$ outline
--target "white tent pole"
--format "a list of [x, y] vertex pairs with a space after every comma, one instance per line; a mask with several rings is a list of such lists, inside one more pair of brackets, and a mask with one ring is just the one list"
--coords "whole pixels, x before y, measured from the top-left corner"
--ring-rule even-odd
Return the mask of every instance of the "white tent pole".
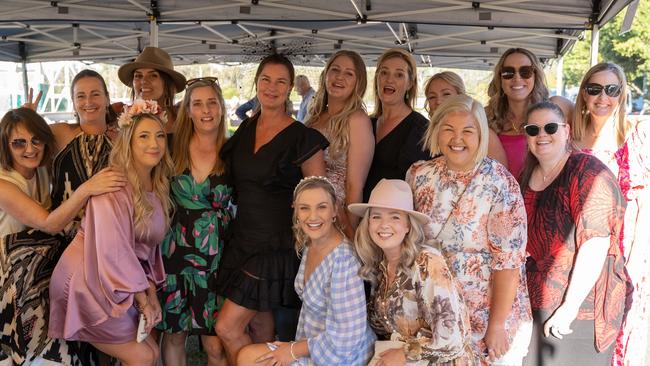
[[150, 46], [157, 47], [158, 47], [158, 27], [157, 20], [153, 15], [150, 19]]
[[557, 60], [556, 69], [556, 95], [561, 96], [563, 95], [563, 88], [564, 90], [563, 81], [563, 56], [559, 56]]
[[594, 66], [598, 63], [599, 43], [599, 25], [597, 24], [593, 24], [593, 26], [591, 36], [591, 51], [590, 66]]
[[[26, 60], [22, 60], [22, 72], [23, 82], [24, 94], [25, 98], [27, 98], [29, 91], [29, 83], [27, 71], [27, 64]], [[23, 103], [27, 102], [27, 100], [24, 100]]]

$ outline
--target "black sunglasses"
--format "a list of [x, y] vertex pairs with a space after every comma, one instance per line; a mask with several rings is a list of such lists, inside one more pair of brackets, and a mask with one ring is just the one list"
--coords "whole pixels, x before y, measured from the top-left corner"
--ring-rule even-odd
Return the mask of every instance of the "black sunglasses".
[[612, 97], [618, 97], [621, 92], [621, 86], [617, 84], [613, 84], [603, 85], [595, 83], [588, 83], [585, 87], [587, 94], [591, 96], [599, 96], [604, 89], [606, 95]]
[[515, 78], [515, 74], [519, 74], [521, 78], [526, 79], [530, 78], [534, 75], [535, 71], [534, 66], [523, 66], [518, 69], [512, 67], [506, 66], [502, 68], [500, 74], [502, 78], [507, 80]]
[[[556, 133], [560, 125], [565, 127], [566, 123], [550, 122], [543, 126], [544, 131], [549, 135], [552, 135]], [[522, 127], [527, 135], [532, 137], [536, 136], [540, 133], [541, 127], [535, 124], [528, 124]]]
[[205, 82], [211, 84], [215, 84], [219, 87], [219, 82], [217, 77], [198, 77], [200, 78], [195, 78], [187, 80], [186, 83], [187, 88], [197, 82]]
[[[21, 150], [25, 149], [29, 141], [23, 138], [18, 138], [11, 141], [11, 145], [14, 149]], [[32, 137], [30, 142], [33, 147], [36, 148], [41, 148], [44, 144], [42, 140], [37, 137]]]

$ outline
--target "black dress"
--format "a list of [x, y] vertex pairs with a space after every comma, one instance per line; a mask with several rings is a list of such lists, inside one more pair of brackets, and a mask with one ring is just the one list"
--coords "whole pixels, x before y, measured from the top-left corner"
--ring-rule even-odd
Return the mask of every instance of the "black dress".
[[301, 164], [328, 145], [328, 141], [317, 131], [295, 121], [254, 153], [257, 118], [246, 119], [233, 136], [222, 148], [221, 156], [226, 164], [228, 177], [234, 188], [234, 199], [237, 205], [236, 216], [232, 224], [232, 236], [226, 243], [217, 278], [217, 293], [239, 305], [257, 311], [267, 311], [280, 307], [299, 307], [300, 302], [294, 290], [294, 281], [300, 263], [294, 248], [294, 239], [292, 229], [292, 200], [293, 190], [302, 177]]
[[[376, 143], [373, 159], [364, 188], [363, 197], [364, 202], [368, 202], [369, 197], [372, 190], [381, 179], [404, 179], [407, 169], [415, 162], [421, 160], [427, 160], [431, 159], [431, 155], [428, 150], [423, 151], [422, 140], [428, 126], [428, 120], [418, 112], [413, 111], [407, 116], [400, 123], [381, 140]], [[371, 120], [375, 137], [377, 129], [377, 117]]]

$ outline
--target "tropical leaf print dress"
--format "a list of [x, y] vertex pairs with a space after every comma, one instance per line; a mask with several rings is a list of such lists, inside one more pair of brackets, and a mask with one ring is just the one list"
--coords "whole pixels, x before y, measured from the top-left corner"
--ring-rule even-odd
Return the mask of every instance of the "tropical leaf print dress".
[[225, 176], [211, 175], [201, 183], [196, 182], [190, 172], [185, 173], [172, 179], [171, 185], [172, 195], [176, 208], [170, 229], [161, 246], [164, 264], [167, 275], [164, 287], [158, 294], [162, 309], [162, 320], [156, 328], [171, 333], [186, 331], [191, 334], [214, 335], [214, 327], [220, 305], [217, 299], [214, 282], [222, 253], [225, 233], [231, 220], [231, 215], [228, 209], [233, 188], [226, 184]]

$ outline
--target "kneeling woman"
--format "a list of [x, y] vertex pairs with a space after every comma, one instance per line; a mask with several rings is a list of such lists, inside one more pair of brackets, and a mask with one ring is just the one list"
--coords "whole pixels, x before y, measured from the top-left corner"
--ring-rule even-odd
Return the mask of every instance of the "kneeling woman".
[[608, 168], [597, 157], [572, 151], [569, 127], [560, 108], [553, 103], [541, 102], [528, 108], [524, 130], [527, 135], [529, 153], [520, 180], [528, 216], [527, 271], [528, 286], [534, 321], [533, 341], [525, 365], [610, 365], [615, 340], [622, 322], [626, 292], [630, 289], [618, 241], [623, 222], [625, 202], [616, 179]]
[[355, 239], [355, 248], [362, 262], [361, 276], [372, 284], [372, 294], [369, 308], [371, 325], [378, 335], [391, 338], [391, 342], [378, 342], [372, 365], [404, 365], [418, 360], [417, 365], [474, 365], [471, 348], [471, 330], [468, 313], [460, 294], [459, 285], [451, 273], [442, 254], [436, 249], [425, 245], [424, 227], [430, 220], [427, 215], [414, 211], [411, 189], [407, 183], [401, 180], [390, 180], [382, 179], [371, 193], [369, 203], [348, 205], [350, 212], [362, 217]]
[[158, 347], [150, 336], [142, 343], [135, 342], [139, 311], [144, 315], [147, 333], [161, 319], [161, 309], [156, 296], [156, 288], [164, 282], [164, 272], [159, 245], [168, 227], [170, 206], [168, 177], [171, 171], [171, 162], [166, 152], [166, 139], [163, 122], [155, 115], [159, 109], [154, 102], [136, 101], [135, 105], [121, 115], [118, 123], [121, 130], [110, 156], [109, 165], [115, 169], [127, 173], [128, 185], [120, 191], [91, 198], [87, 206], [81, 229], [63, 254], [53, 273], [50, 285], [50, 337], [89, 342], [103, 352], [119, 359], [122, 365], [153, 365], [158, 357]]
[[296, 249], [303, 252], [298, 274], [295, 280], [295, 289], [303, 302], [295, 342], [279, 342], [249, 345], [240, 351], [237, 365], [243, 366], [248, 365], [366, 365], [371, 355], [374, 336], [368, 324], [363, 281], [358, 275], [360, 265], [350, 244], [343, 234], [338, 224], [335, 189], [326, 178], [313, 176], [302, 180], [297, 186], [294, 193], [294, 231], [296, 235]]

